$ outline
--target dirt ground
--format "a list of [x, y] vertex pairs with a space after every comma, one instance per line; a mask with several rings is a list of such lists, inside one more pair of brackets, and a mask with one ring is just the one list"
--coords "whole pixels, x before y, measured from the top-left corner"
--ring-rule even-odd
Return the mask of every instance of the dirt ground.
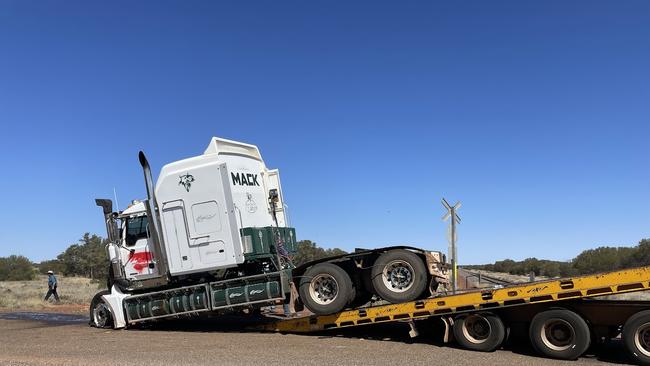
[[[343, 329], [313, 335], [290, 335], [241, 331], [246, 321], [241, 319], [228, 319], [167, 321], [128, 330], [101, 330], [88, 327], [86, 302], [89, 293], [94, 293], [96, 285], [83, 283], [72, 286], [78, 294], [69, 297], [67, 303], [58, 304], [44, 303], [40, 298], [40, 282], [3, 284], [0, 288], [6, 302], [0, 306], [0, 365], [202, 365], [212, 364], [225, 365], [348, 365], [387, 364], [428, 365], [432, 364], [463, 365], [608, 365], [626, 363], [627, 358], [620, 342], [594, 347], [582, 358], [574, 362], [556, 361], [537, 357], [528, 343], [518, 344], [512, 339], [502, 349], [492, 353], [481, 353], [462, 350], [450, 345], [445, 345], [419, 326], [422, 334], [414, 340], [408, 337], [408, 325], [397, 323]], [[31, 292], [23, 291], [33, 288]]]
[[74, 315], [52, 319], [28, 320], [9, 320], [14, 313], [0, 314], [0, 365], [11, 365], [216, 365], [344, 365], [387, 364], [428, 365], [433, 364], [464, 365], [609, 365], [625, 361], [622, 346], [617, 344], [604, 346], [575, 362], [556, 361], [535, 357], [528, 345], [510, 346], [492, 353], [471, 352], [438, 343], [425, 335], [412, 340], [407, 336], [408, 327], [404, 324], [387, 324], [313, 335], [286, 335], [274, 333], [241, 332], [241, 325], [232, 320], [166, 322], [144, 328], [124, 330], [103, 330], [88, 327], [84, 316]]

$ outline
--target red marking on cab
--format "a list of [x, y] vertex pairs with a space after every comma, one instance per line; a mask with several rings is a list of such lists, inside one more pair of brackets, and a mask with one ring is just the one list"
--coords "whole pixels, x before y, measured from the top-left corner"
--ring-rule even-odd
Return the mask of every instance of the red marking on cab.
[[133, 267], [136, 271], [141, 272], [148, 267], [149, 263], [151, 262], [153, 258], [151, 252], [145, 251], [143, 252], [133, 252], [129, 254], [129, 260], [133, 263]]

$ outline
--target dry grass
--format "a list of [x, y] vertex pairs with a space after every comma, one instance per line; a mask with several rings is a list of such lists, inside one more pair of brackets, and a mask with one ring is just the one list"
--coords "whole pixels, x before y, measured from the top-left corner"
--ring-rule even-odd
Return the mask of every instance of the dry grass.
[[89, 304], [92, 298], [98, 291], [104, 287], [103, 283], [94, 282], [86, 278], [57, 276], [58, 284], [58, 292], [61, 301], [60, 304], [55, 304], [52, 296], [47, 303], [43, 299], [48, 290], [47, 283], [47, 276], [38, 276], [36, 280], [28, 281], [0, 281], [0, 309], [5, 310], [46, 310], [63, 305], [85, 305]]

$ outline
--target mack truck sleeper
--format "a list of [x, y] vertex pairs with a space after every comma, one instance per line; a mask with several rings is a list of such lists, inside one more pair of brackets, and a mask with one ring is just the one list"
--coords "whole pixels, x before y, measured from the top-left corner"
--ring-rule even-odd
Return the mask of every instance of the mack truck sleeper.
[[163, 167], [155, 184], [144, 152], [138, 154], [144, 174], [147, 199], [135, 202], [122, 212], [114, 212], [111, 199], [96, 199], [97, 206], [102, 206], [109, 242], [106, 248], [109, 261], [108, 289], [97, 294], [90, 304], [90, 323], [97, 327], [123, 328], [130, 324], [162, 318], [190, 315], [204, 312], [217, 313], [259, 308], [282, 301], [300, 309], [303, 305], [317, 315], [331, 314], [367, 303], [373, 295], [388, 302], [397, 303], [428, 297], [447, 288], [448, 280], [444, 254], [405, 246], [356, 251], [352, 253], [294, 266], [292, 259], [297, 250], [296, 229], [287, 226], [288, 221], [278, 170], [267, 169], [256, 146], [214, 137], [202, 155], [170, 163]]

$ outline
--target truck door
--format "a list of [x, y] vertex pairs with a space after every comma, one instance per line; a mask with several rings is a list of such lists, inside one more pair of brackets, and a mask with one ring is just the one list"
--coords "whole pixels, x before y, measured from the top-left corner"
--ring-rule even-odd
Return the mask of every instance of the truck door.
[[148, 218], [144, 215], [139, 216], [129, 217], [126, 221], [126, 225], [124, 235], [124, 243], [122, 257], [122, 261], [127, 278], [133, 280], [146, 278], [159, 273], [155, 263], [148, 233]]

